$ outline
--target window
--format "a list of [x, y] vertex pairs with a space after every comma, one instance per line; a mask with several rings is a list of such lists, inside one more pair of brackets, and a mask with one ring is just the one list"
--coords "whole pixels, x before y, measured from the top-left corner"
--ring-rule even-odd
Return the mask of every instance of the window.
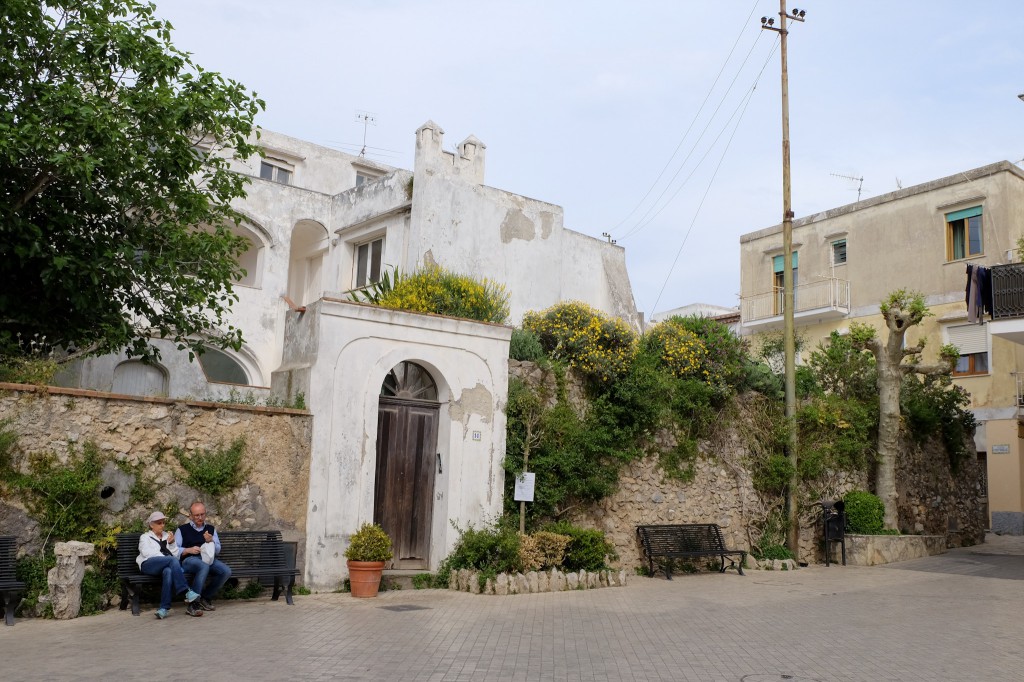
[[847, 263], [847, 252], [846, 239], [841, 239], [832, 242], [832, 265], [842, 265]]
[[260, 178], [283, 184], [290, 184], [292, 171], [274, 162], [276, 160], [262, 160], [260, 168]]
[[356, 269], [355, 288], [360, 288], [380, 280], [384, 239], [383, 237], [356, 246]]
[[364, 184], [377, 180], [380, 176], [361, 171], [357, 171], [356, 178], [356, 187], [362, 186]]
[[244, 369], [239, 362], [226, 353], [211, 347], [206, 347], [204, 352], [197, 357], [208, 381], [212, 382], [248, 385], [249, 381]]
[[[784, 313], [784, 274], [783, 265], [784, 261], [782, 255], [777, 255], [773, 257], [773, 290], [775, 293], [773, 315], [781, 315]], [[795, 304], [798, 268], [798, 257], [797, 252], [792, 252], [792, 266], [794, 293], [794, 302]]]
[[988, 343], [986, 325], [980, 325], [970, 324], [948, 327], [946, 331], [949, 343], [956, 346], [959, 350], [960, 354], [953, 371], [953, 376], [967, 376], [988, 374], [990, 370], [989, 365]]
[[982, 207], [978, 206], [946, 214], [947, 233], [947, 260], [952, 261], [983, 254], [982, 223]]

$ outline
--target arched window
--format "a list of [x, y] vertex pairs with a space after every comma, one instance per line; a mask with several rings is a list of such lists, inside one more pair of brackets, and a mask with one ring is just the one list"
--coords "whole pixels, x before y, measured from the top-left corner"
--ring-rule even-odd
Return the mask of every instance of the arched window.
[[383, 381], [380, 392], [380, 396], [410, 399], [437, 401], [438, 392], [436, 384], [427, 370], [418, 364], [411, 362], [402, 362], [395, 366], [388, 374]]
[[250, 383], [245, 371], [239, 362], [226, 353], [214, 348], [207, 347], [202, 355], [198, 356], [200, 364], [209, 382], [240, 384], [246, 385]]
[[149, 365], [137, 360], [131, 360], [120, 363], [116, 366], [113, 373], [112, 392], [122, 394], [144, 396], [167, 396], [167, 377], [164, 371], [158, 366], [150, 364]]
[[327, 230], [320, 224], [311, 220], [302, 220], [295, 224], [292, 232], [290, 244], [288, 291], [288, 297], [297, 305], [304, 305], [318, 300], [323, 294], [322, 274], [324, 257], [327, 251]]

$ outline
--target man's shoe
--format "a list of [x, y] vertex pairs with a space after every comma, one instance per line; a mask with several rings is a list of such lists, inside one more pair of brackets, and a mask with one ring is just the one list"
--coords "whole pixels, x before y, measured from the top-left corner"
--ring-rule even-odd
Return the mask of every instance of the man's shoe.
[[186, 606], [186, 614], [190, 616], [197, 617], [202, 617], [203, 613], [202, 609], [192, 603], [188, 603]]
[[216, 611], [215, 607], [208, 599], [200, 597], [197, 603], [200, 608], [204, 611]]
[[189, 589], [186, 594], [185, 598], [185, 602], [190, 603], [194, 602], [201, 597], [199, 594]]
[[169, 614], [166, 609], [161, 608], [156, 611], [155, 615], [157, 619], [162, 619], [166, 618]]

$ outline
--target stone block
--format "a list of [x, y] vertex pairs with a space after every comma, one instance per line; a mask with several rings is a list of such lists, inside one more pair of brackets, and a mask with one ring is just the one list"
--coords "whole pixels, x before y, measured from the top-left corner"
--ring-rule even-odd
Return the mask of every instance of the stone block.
[[494, 590], [494, 594], [502, 596], [509, 594], [509, 582], [507, 574], [503, 573], [495, 577]]
[[85, 572], [85, 557], [92, 555], [96, 547], [92, 543], [72, 541], [55, 543], [56, 566], [47, 573], [48, 589], [55, 619], [72, 619], [79, 615], [81, 604], [81, 582]]

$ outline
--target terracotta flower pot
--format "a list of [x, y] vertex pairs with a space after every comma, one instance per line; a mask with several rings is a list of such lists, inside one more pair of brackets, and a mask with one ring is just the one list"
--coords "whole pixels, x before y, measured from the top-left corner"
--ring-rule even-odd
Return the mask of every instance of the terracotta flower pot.
[[348, 560], [347, 564], [349, 573], [351, 596], [360, 598], [377, 597], [385, 562], [381, 561], [371, 562]]

